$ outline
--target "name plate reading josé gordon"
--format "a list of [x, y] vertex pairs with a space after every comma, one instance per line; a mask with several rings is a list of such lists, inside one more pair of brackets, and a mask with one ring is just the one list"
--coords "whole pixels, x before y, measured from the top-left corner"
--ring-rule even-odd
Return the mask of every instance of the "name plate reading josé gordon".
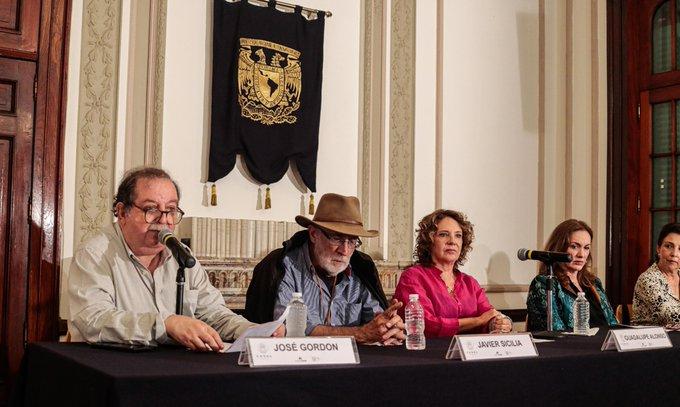
[[288, 337], [286, 338], [247, 338], [247, 345], [250, 361], [249, 365], [253, 367], [262, 366], [312, 365], [337, 364], [358, 364], [359, 360], [356, 343], [353, 337]]

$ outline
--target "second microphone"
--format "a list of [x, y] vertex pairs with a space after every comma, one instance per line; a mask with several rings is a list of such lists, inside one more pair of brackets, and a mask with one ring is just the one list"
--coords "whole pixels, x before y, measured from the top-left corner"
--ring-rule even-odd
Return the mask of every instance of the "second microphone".
[[568, 253], [560, 252], [543, 251], [531, 250], [522, 248], [518, 250], [517, 256], [519, 260], [525, 261], [526, 260], [535, 260], [540, 261], [546, 263], [568, 263], [572, 261], [572, 257]]

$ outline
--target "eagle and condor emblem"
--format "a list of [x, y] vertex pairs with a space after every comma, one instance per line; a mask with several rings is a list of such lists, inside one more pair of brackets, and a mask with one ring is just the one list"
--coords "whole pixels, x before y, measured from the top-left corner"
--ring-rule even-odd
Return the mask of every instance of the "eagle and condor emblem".
[[270, 41], [247, 38], [240, 38], [240, 45], [238, 61], [238, 101], [241, 108], [241, 115], [252, 120], [266, 125], [279, 124], [296, 124], [297, 118], [293, 113], [299, 109], [302, 84], [302, 72], [299, 51]]
[[232, 172], [236, 165], [238, 156], [255, 184], [271, 184], [281, 180], [292, 166], [310, 191], [316, 191], [316, 174], [322, 100], [325, 14], [317, 11], [316, 18], [309, 19], [300, 5], [292, 12], [283, 12], [275, 7], [275, 1], [268, 1], [268, 8], [251, 4], [247, 1], [209, 0], [213, 3], [213, 26], [210, 122], [210, 145], [207, 180], [213, 182]]

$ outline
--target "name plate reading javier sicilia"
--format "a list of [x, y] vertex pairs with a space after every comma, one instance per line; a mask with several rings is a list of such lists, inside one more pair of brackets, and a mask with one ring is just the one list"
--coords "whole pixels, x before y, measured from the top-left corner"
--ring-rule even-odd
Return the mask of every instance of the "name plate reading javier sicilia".
[[446, 359], [462, 359], [462, 361], [495, 359], [516, 358], [537, 357], [538, 353], [533, 341], [530, 333], [515, 333], [513, 334], [496, 334], [474, 335], [457, 335], [453, 338], [446, 355]]
[[610, 330], [602, 346], [601, 350], [609, 350], [616, 349], [620, 352], [639, 350], [644, 350], [664, 348], [669, 348], [673, 346], [663, 327], [650, 327], [648, 328], [630, 329]]
[[324, 365], [339, 364], [359, 364], [359, 356], [354, 337], [298, 337], [270, 338], [247, 338], [246, 355], [241, 356], [248, 359], [247, 363], [252, 367], [275, 366]]

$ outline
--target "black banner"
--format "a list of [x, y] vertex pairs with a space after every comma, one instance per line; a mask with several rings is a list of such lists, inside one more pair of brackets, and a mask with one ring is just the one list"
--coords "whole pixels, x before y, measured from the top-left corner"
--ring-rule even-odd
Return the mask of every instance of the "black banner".
[[271, 184], [281, 179], [289, 167], [289, 162], [294, 162], [303, 181], [311, 191], [316, 192], [316, 168], [321, 98], [323, 47], [325, 16], [323, 12], [319, 12], [316, 19], [308, 20], [301, 14], [302, 10], [299, 6], [291, 13], [276, 10], [273, 0], [265, 7], [253, 5], [244, 0], [235, 3], [215, 0], [214, 7], [211, 139], [210, 148], [208, 181], [214, 182], [228, 174], [234, 167], [237, 154], [241, 154], [249, 173], [262, 184]]

